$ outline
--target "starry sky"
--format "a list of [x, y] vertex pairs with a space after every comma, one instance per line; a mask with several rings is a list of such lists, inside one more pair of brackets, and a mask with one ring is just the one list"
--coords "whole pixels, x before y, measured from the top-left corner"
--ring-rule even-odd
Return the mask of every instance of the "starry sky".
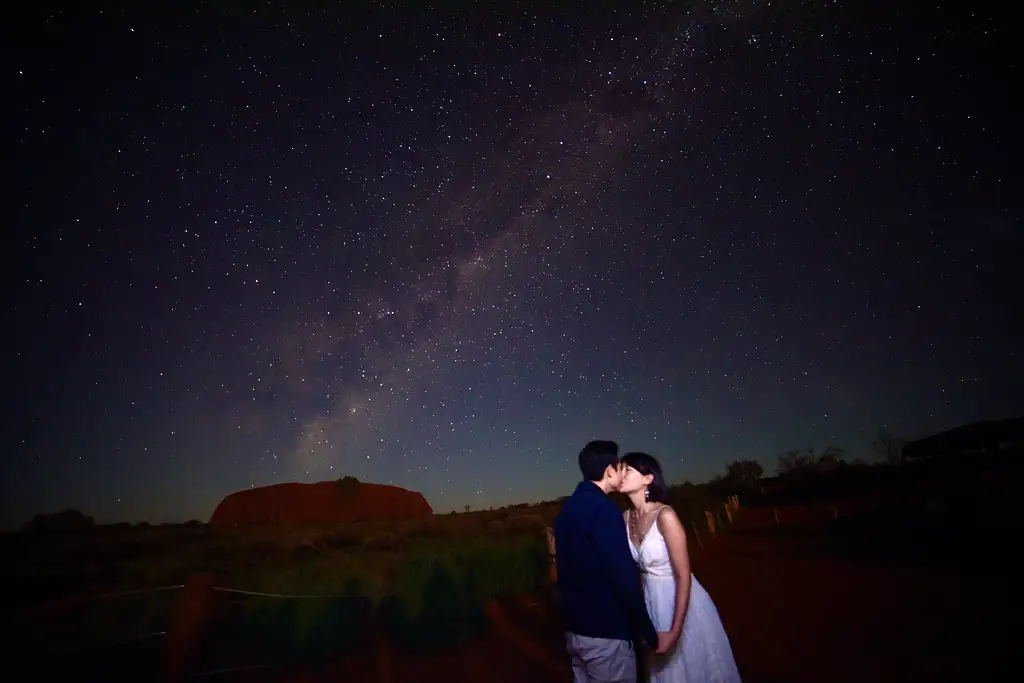
[[905, 3], [739, 0], [648, 3], [443, 4], [446, 9], [339, 10], [328, 3], [236, 5], [242, 9], [90, 9], [71, 14], [37, 5], [16, 20], [5, 68], [8, 136], [17, 176], [8, 180], [8, 334], [1, 520], [9, 528], [39, 513], [75, 507], [103, 521], [207, 519], [223, 495], [250, 486], [351, 476], [420, 490], [438, 512], [552, 498], [570, 492], [579, 477], [574, 458], [586, 440], [605, 437], [661, 457], [671, 481], [708, 479], [734, 458], [757, 458], [772, 472], [780, 451], [835, 445], [864, 458], [879, 427], [913, 438], [977, 419], [1024, 414], [1022, 354], [1010, 330], [1024, 315], [1015, 285], [1024, 242], [1015, 166], [1021, 139], [1010, 83], [1022, 82], [1012, 21], [983, 6], [908, 9]]

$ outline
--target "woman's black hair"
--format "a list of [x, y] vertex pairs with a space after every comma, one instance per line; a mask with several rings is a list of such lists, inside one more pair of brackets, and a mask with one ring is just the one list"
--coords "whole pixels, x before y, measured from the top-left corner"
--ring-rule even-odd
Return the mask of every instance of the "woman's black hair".
[[620, 460], [625, 465], [631, 467], [643, 475], [653, 475], [653, 479], [648, 486], [648, 500], [652, 502], [668, 503], [669, 490], [660, 464], [656, 458], [646, 453], [640, 452], [631, 452], [624, 455]]

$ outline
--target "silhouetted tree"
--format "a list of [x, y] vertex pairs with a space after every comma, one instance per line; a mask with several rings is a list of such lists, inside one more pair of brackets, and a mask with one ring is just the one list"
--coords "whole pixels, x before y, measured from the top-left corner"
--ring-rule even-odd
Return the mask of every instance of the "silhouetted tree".
[[689, 519], [703, 519], [703, 510], [714, 507], [721, 499], [713, 493], [708, 484], [697, 486], [686, 480], [683, 484], [670, 486], [669, 491], [669, 502], [680, 516]]
[[872, 443], [872, 450], [879, 460], [892, 465], [899, 464], [904, 461], [902, 450], [905, 440], [899, 438], [886, 428], [882, 428], [878, 432], [875, 439]]
[[816, 469], [820, 471], [829, 471], [846, 463], [843, 460], [844, 451], [840, 448], [829, 445], [815, 461]]
[[336, 480], [336, 487], [340, 494], [347, 496], [357, 494], [359, 490], [360, 484], [359, 480], [352, 476], [346, 476]]
[[764, 470], [760, 463], [755, 460], [736, 460], [726, 465], [726, 479], [748, 487], [752, 485], [763, 476]]
[[464, 511], [468, 513], [470, 511], [471, 507], [470, 505], [465, 505], [464, 507]]
[[815, 460], [813, 449], [800, 450], [798, 449], [793, 449], [778, 457], [778, 461], [777, 470], [778, 474], [783, 475], [805, 472], [814, 468]]
[[846, 464], [843, 459], [844, 451], [840, 448], [833, 446], [828, 446], [819, 456], [812, 447], [802, 450], [795, 449], [787, 452], [779, 457], [777, 470], [779, 475], [804, 475], [818, 473], [835, 469]]
[[29, 521], [25, 528], [26, 532], [56, 532], [79, 531], [93, 528], [95, 524], [94, 518], [85, 515], [80, 511], [73, 508], [59, 512], [46, 514], [38, 514]]

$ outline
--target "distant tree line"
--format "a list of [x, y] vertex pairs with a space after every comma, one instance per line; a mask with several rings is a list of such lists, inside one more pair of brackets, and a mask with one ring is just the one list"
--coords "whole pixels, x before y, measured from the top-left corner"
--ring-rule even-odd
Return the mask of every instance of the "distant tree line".
[[[861, 457], [847, 463], [844, 449], [829, 444], [819, 454], [814, 447], [789, 450], [777, 456], [775, 477], [768, 477], [762, 464], [754, 459], [737, 459], [725, 465], [725, 472], [702, 484], [694, 484], [688, 481], [670, 487], [670, 503], [682, 512], [700, 512], [734, 494], [749, 502], [764, 502], [768, 497], [780, 500], [784, 498], [803, 499], [816, 496], [850, 492], [871, 480], [896, 476], [896, 471], [888, 467], [873, 467]], [[925, 454], [956, 452], [1010, 453], [1024, 450], [1024, 417], [1005, 420], [974, 423], [914, 442], [911, 447], [923, 442], [935, 442], [950, 435], [961, 436], [960, 441], [946, 448], [935, 446]], [[28, 532], [60, 532], [86, 530], [96, 527], [95, 520], [77, 510], [69, 509], [60, 512], [35, 515], [23, 529]], [[884, 427], [877, 432], [870, 446], [876, 465], [898, 466], [906, 463], [907, 442]], [[335, 481], [339, 492], [346, 496], [358, 496], [361, 483], [355, 476], [345, 476]], [[565, 496], [538, 505], [561, 504]], [[983, 447], [970, 449], [975, 442], [982, 443]], [[200, 522], [192, 520], [186, 524], [199, 526]], [[915, 452], [911, 457], [920, 459], [924, 456]], [[472, 508], [466, 504], [462, 509], [468, 513]], [[616, 498], [624, 506], [627, 501]], [[529, 506], [523, 503], [513, 507]]]
[[[797, 500], [852, 491], [885, 474], [889, 467], [876, 468], [862, 458], [847, 462], [845, 450], [830, 444], [819, 452], [814, 448], [793, 449], [778, 455], [774, 477], [768, 477], [763, 465], [755, 459], [737, 459], [725, 465], [725, 472], [700, 485], [688, 482], [670, 487], [670, 503], [682, 512], [695, 514], [732, 495], [739, 495], [742, 501], [755, 504], [771, 501]], [[880, 429], [871, 445], [876, 465], [899, 465], [904, 463], [903, 450], [904, 441], [885, 429]]]
[[87, 530], [95, 527], [95, 519], [75, 509], [68, 509], [59, 512], [38, 514], [27, 523], [24, 530], [28, 532], [40, 533], [69, 532]]

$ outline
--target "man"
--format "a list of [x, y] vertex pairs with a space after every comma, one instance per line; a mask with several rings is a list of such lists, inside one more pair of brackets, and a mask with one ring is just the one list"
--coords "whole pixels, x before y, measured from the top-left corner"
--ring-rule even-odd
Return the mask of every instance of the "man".
[[622, 476], [618, 458], [618, 445], [611, 441], [592, 441], [579, 453], [579, 466], [584, 479], [563, 505], [555, 521], [554, 530], [557, 545], [558, 585], [566, 634], [566, 646], [571, 658], [576, 683], [635, 683], [637, 679], [637, 661], [633, 643], [640, 639], [657, 651], [660, 639], [648, 615], [638, 570], [630, 550], [621, 511], [606, 494], [617, 489]]

